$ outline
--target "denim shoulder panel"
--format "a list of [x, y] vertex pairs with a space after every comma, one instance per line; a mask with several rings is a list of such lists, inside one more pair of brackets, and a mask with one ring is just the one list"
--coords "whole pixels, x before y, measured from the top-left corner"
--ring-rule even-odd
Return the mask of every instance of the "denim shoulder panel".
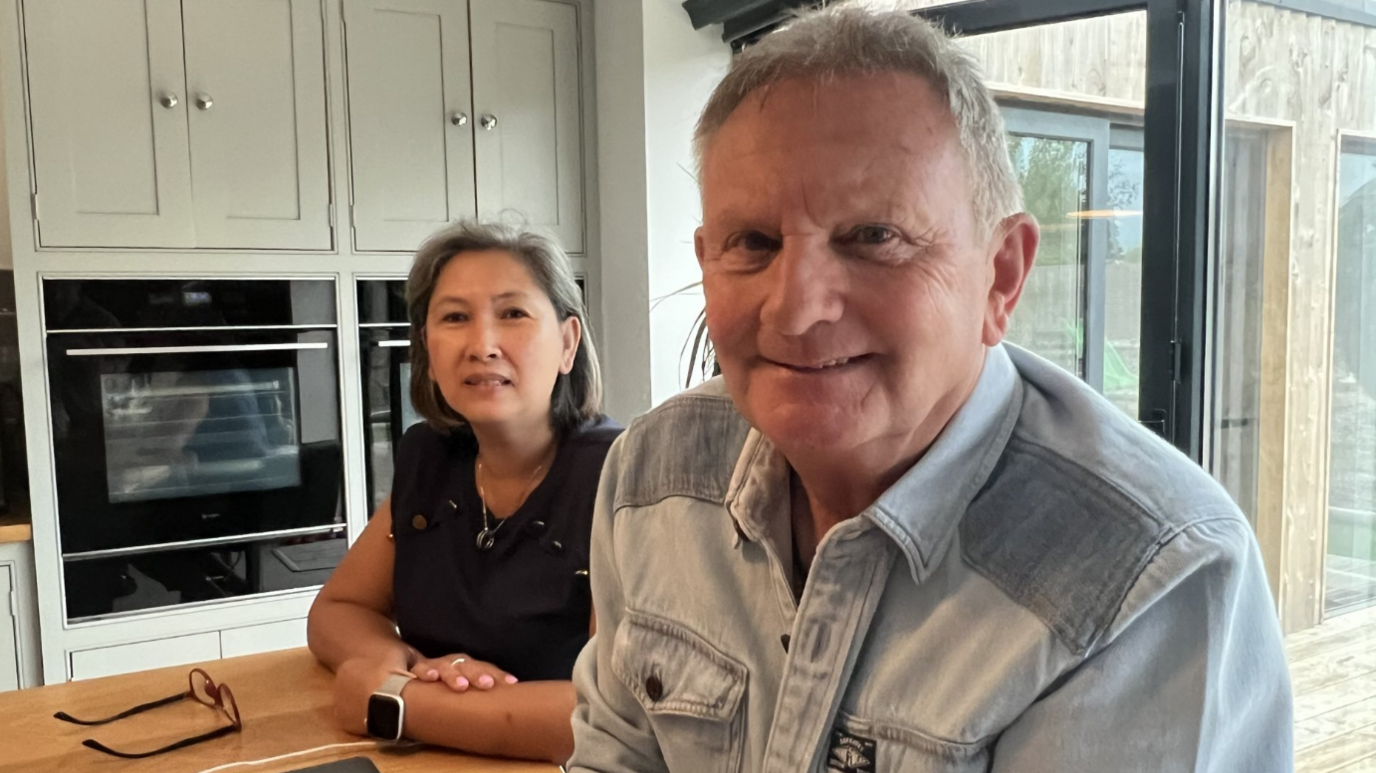
[[624, 435], [614, 508], [652, 505], [670, 497], [680, 496], [718, 503], [724, 502], [736, 465], [750, 428], [737, 411], [729, 397], [717, 390], [699, 389], [675, 397], [633, 422]]
[[1176, 527], [1168, 524], [1098, 475], [1016, 433], [986, 488], [975, 498], [960, 526], [964, 559], [1017, 603], [1036, 615], [1076, 654], [1083, 655], [1113, 621], [1132, 585]]

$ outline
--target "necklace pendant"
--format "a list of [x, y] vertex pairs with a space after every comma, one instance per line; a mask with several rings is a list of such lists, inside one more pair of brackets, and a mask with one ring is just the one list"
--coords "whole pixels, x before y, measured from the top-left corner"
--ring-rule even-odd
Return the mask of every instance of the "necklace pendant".
[[488, 551], [495, 545], [495, 535], [494, 531], [484, 527], [478, 534], [476, 538], [476, 546], [479, 551]]

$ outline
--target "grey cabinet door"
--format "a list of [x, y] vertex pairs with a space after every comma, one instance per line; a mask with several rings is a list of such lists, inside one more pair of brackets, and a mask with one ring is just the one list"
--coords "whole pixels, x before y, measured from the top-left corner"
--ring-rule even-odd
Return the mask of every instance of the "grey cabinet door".
[[470, 87], [468, 9], [464, 0], [344, 0], [354, 229], [355, 248], [362, 251], [414, 251], [425, 237], [451, 222], [475, 217], [472, 100]]
[[510, 219], [548, 231], [570, 254], [584, 252], [583, 189], [578, 20], [574, 5], [543, 0], [471, 0], [473, 93], [477, 124], [475, 131], [478, 207], [480, 217]]
[[329, 249], [331, 245], [324, 66], [321, 9], [318, 0], [182, 0], [186, 76], [186, 111], [190, 132], [190, 154], [197, 246], [244, 249]]
[[0, 692], [20, 689], [17, 637], [17, 610], [15, 605], [14, 586], [10, 568], [6, 566], [0, 566]]
[[194, 246], [180, 6], [179, 0], [25, 0], [24, 13], [40, 245], [67, 247], [189, 247]]

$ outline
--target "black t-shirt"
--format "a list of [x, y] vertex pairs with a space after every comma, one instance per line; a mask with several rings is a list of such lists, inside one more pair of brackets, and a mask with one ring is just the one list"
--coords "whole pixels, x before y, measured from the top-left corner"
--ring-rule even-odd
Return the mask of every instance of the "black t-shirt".
[[397, 450], [391, 509], [396, 561], [393, 580], [394, 614], [403, 640], [430, 658], [459, 652], [494, 664], [522, 680], [568, 680], [581, 648], [587, 643], [592, 610], [588, 579], [590, 531], [599, 476], [609, 447], [623, 428], [605, 416], [564, 438], [544, 479], [500, 528], [490, 551], [478, 551], [475, 540], [482, 528], [482, 509], [473, 474], [477, 445], [465, 432], [445, 436], [422, 422], [406, 432]]

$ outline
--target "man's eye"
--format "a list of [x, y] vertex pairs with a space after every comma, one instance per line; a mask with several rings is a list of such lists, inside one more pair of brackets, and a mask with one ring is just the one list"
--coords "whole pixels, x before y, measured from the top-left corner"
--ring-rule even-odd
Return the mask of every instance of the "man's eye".
[[735, 246], [741, 249], [752, 252], [770, 252], [777, 251], [780, 245], [778, 240], [757, 231], [751, 231], [739, 235], [735, 240]]
[[851, 241], [858, 244], [867, 245], [882, 245], [895, 238], [895, 233], [888, 227], [876, 225], [867, 225], [856, 228], [851, 235]]

